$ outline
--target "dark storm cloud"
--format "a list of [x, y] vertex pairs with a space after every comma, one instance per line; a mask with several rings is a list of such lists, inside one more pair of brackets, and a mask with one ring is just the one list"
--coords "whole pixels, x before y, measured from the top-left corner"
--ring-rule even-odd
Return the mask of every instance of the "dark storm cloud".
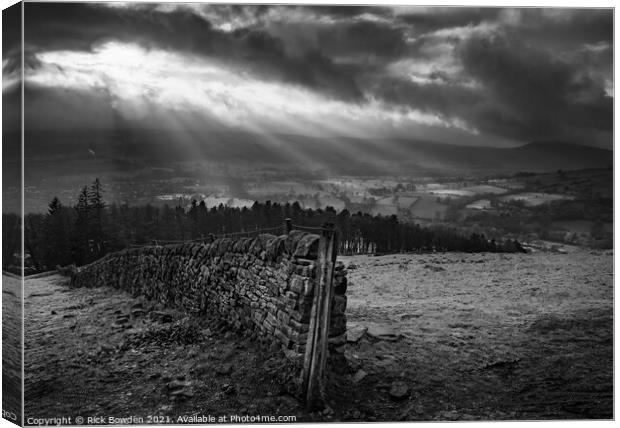
[[[20, 107], [21, 103], [21, 70], [22, 58], [21, 54], [22, 14], [21, 4], [18, 3], [2, 11], [3, 24], [2, 33], [2, 54], [3, 58], [2, 71], [3, 88], [2, 101], [4, 108], [2, 116], [3, 148], [5, 158], [15, 160], [19, 155], [19, 147], [21, 142], [17, 136], [21, 127]], [[31, 58], [24, 58], [25, 66], [29, 68]]]
[[[495, 21], [503, 9], [497, 8], [488, 8], [484, 9], [478, 8], [445, 7], [443, 8], [427, 8], [416, 11], [409, 12], [403, 11], [397, 14], [395, 19], [397, 23], [401, 23], [410, 26], [412, 30], [415, 34], [423, 34], [446, 28], [460, 27], [470, 25], [477, 25], [484, 21]], [[397, 12], [400, 9], [396, 8]]]
[[[338, 18], [350, 18], [362, 15], [367, 13], [369, 14], [385, 16], [391, 16], [392, 12], [390, 8], [388, 8], [377, 6], [352, 6], [335, 5], [331, 6], [312, 6], [311, 8], [314, 13], [323, 15], [327, 15]], [[307, 7], [301, 6], [295, 6], [296, 9], [304, 8], [307, 9]]]
[[382, 58], [394, 58], [402, 55], [405, 50], [406, 46], [405, 38], [402, 30], [393, 27], [388, 24], [375, 22], [363, 21], [354, 21], [354, 22], [337, 25], [322, 31], [318, 34], [318, 41], [320, 46], [330, 55], [372, 55]]
[[570, 49], [582, 43], [589, 43], [604, 42], [613, 43], [613, 12], [609, 9], [532, 9], [519, 9], [520, 18], [514, 25], [507, 28], [515, 31], [522, 40], [539, 45], [546, 45], [552, 48]]
[[77, 50], [90, 51], [95, 44], [111, 39], [127, 42], [138, 42], [148, 47], [160, 47], [209, 54], [215, 52], [218, 47], [227, 43], [226, 38], [212, 27], [210, 23], [190, 12], [181, 10], [170, 13], [160, 13], [145, 5], [130, 9], [110, 8], [90, 4], [68, 3], [60, 4], [52, 3], [26, 4], [26, 48], [37, 51], [46, 50]]
[[[494, 34], [487, 37], [474, 37], [466, 41], [458, 50], [465, 72], [478, 81], [483, 83], [497, 111], [503, 113], [501, 122], [496, 122], [497, 117], [479, 124], [484, 129], [496, 128], [495, 132], [504, 134], [513, 133], [522, 138], [552, 137], [561, 133], [569, 124], [571, 128], [602, 130], [612, 131], [613, 102], [611, 98], [605, 96], [604, 88], [583, 71], [581, 64], [572, 64], [555, 59], [550, 53], [525, 44], [519, 39]], [[498, 124], [505, 126], [506, 130], [498, 129]]]
[[16, 4], [2, 11], [3, 18], [2, 39], [2, 53], [5, 58], [10, 55], [14, 55], [18, 53], [21, 42], [21, 4]]
[[420, 61], [432, 61], [439, 58], [438, 49], [442, 44], [452, 46], [453, 63], [459, 72], [450, 74], [439, 69], [424, 75], [428, 83], [420, 84], [404, 76], [399, 79], [384, 79], [374, 87], [378, 96], [392, 103], [410, 105], [448, 117], [459, 117], [480, 132], [526, 141], [541, 139], [560, 139], [585, 142], [588, 135], [596, 135], [597, 140], [609, 146], [612, 140], [613, 116], [613, 99], [605, 92], [612, 80], [612, 14], [610, 10], [582, 10], [496, 9], [486, 10], [452, 9], [446, 12], [399, 15], [398, 20], [412, 25], [415, 37], [408, 46], [407, 55]]
[[[80, 4], [26, 3], [26, 49], [31, 59], [36, 52], [55, 50], [91, 51], [99, 44], [110, 40], [137, 43], [148, 48], [159, 48], [217, 59], [268, 81], [291, 83], [336, 99], [361, 104], [370, 99], [378, 99], [397, 109], [410, 108], [450, 120], [456, 119], [481, 132], [518, 141], [547, 138], [575, 139], [592, 132], [611, 141], [613, 93], [612, 71], [613, 45], [613, 10], [576, 9], [434, 8], [347, 6], [176, 5], [163, 8], [157, 5], [139, 4], [117, 7]], [[34, 59], [30, 67], [38, 67]]]
[[300, 56], [290, 57], [286, 54], [284, 44], [281, 40], [272, 36], [268, 32], [253, 30], [239, 30], [234, 32], [238, 57], [251, 63], [255, 69], [261, 70], [264, 75], [281, 80], [301, 84], [344, 100], [354, 101], [362, 99], [362, 93], [355, 82], [351, 77], [357, 70], [349, 66], [336, 65], [331, 59], [318, 50], [307, 50]]
[[[266, 78], [304, 85], [329, 95], [348, 100], [361, 100], [361, 92], [351, 77], [352, 71], [350, 66], [339, 66], [317, 50], [308, 50], [291, 57], [285, 52], [283, 41], [260, 29], [244, 28], [230, 33], [214, 29], [210, 22], [188, 10], [180, 9], [168, 12], [157, 11], [148, 4], [129, 9], [106, 8], [83, 4], [46, 4], [27, 5], [27, 20], [26, 49], [30, 51], [57, 50], [79, 50], [90, 51], [94, 45], [112, 39], [125, 42], [136, 42], [148, 47], [157, 47], [213, 57], [232, 62], [239, 62]], [[256, 14], [261, 14], [262, 8], [254, 8]]]
[[445, 84], [445, 78], [435, 74], [433, 83], [418, 84], [409, 80], [394, 78], [383, 79], [373, 89], [373, 93], [396, 106], [409, 105], [430, 113], [438, 113], [446, 117], [462, 117], [465, 112], [483, 100], [483, 94], [479, 91], [466, 88], [459, 85]]
[[455, 53], [462, 70], [456, 79], [469, 79], [472, 85], [463, 84], [444, 72], [436, 71], [429, 74], [427, 83], [422, 84], [403, 78], [385, 78], [373, 87], [373, 92], [382, 99], [394, 104], [414, 106], [428, 112], [435, 112], [447, 118], [454, 117], [461, 118], [479, 131], [524, 141], [559, 138], [574, 140], [580, 138], [589, 131], [611, 133], [613, 126], [613, 98], [606, 96], [603, 82], [592, 71], [583, 67], [583, 58], [601, 56], [587, 51], [573, 55], [566, 60], [557, 59], [552, 53], [527, 44], [516, 37], [507, 36], [500, 32], [493, 32], [487, 35], [472, 36], [457, 46]]

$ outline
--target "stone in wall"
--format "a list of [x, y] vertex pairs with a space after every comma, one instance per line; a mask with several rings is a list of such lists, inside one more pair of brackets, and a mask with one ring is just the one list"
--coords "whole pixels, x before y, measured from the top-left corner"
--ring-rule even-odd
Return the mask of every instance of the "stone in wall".
[[337, 262], [334, 269], [334, 278], [333, 280], [334, 294], [331, 307], [330, 325], [328, 346], [330, 351], [330, 354], [340, 360], [339, 362], [342, 363], [344, 353], [347, 341], [346, 338], [346, 313], [347, 297], [346, 299], [347, 272], [342, 262]]

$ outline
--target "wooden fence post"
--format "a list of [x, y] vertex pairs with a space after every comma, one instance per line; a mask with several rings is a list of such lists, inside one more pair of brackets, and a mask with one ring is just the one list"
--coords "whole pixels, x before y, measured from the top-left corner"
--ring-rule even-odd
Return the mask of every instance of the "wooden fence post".
[[286, 218], [285, 221], [285, 226], [287, 235], [288, 234], [292, 231], [292, 220], [290, 218]]
[[328, 355], [328, 341], [332, 300], [333, 296], [333, 279], [334, 269], [337, 253], [337, 240], [336, 231], [333, 224], [325, 223], [319, 243], [317, 274], [318, 278], [314, 294], [311, 312], [308, 339], [306, 346], [302, 376], [302, 391], [306, 404], [306, 408], [310, 411], [324, 406], [325, 390], [325, 367]]

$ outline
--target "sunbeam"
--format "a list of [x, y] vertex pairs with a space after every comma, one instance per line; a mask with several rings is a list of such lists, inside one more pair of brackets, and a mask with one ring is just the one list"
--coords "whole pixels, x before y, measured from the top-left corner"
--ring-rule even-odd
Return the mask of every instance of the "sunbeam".
[[320, 136], [330, 135], [334, 130], [339, 135], [353, 136], [372, 135], [378, 130], [396, 127], [413, 130], [416, 126], [464, 128], [458, 120], [446, 120], [437, 115], [401, 107], [395, 108], [373, 98], [354, 104], [328, 98], [293, 84], [284, 84], [262, 80], [248, 72], [219, 61], [156, 49], [146, 49], [136, 44], [106, 42], [95, 47], [92, 52], [54, 51], [36, 54], [42, 66], [27, 73], [27, 84], [47, 87], [58, 87], [89, 92], [102, 92], [110, 95], [113, 108], [128, 120], [142, 120], [151, 117], [154, 110], [165, 110], [167, 115], [194, 113], [205, 116], [205, 120], [214, 119], [226, 125], [251, 131], [259, 129], [264, 133], [297, 133]]

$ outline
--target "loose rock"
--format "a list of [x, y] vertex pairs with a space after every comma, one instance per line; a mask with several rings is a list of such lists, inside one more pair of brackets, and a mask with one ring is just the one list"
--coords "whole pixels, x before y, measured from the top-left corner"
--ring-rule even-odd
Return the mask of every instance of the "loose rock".
[[352, 379], [354, 383], [357, 383], [364, 379], [367, 375], [367, 374], [368, 373], [361, 369], [359, 369], [354, 375]]
[[370, 336], [377, 339], [391, 341], [396, 341], [400, 339], [402, 335], [391, 328], [379, 325], [371, 325], [368, 327], [367, 334]]
[[402, 400], [408, 397], [410, 393], [409, 388], [407, 384], [401, 381], [396, 381], [392, 383], [389, 393], [390, 397], [395, 400]]
[[221, 375], [226, 375], [231, 373], [233, 368], [231, 364], [224, 364], [220, 366], [219, 365], [216, 369], [216, 372]]
[[347, 338], [347, 342], [352, 343], [357, 343], [366, 333], [368, 329], [367, 327], [361, 326], [353, 326], [346, 331]]
[[231, 384], [223, 384], [222, 387], [222, 391], [227, 395], [231, 395], [235, 393], [236, 391], [235, 386]]
[[173, 391], [180, 390], [184, 388], [189, 385], [186, 382], [177, 380], [173, 380], [167, 384], [167, 389], [171, 391]]

